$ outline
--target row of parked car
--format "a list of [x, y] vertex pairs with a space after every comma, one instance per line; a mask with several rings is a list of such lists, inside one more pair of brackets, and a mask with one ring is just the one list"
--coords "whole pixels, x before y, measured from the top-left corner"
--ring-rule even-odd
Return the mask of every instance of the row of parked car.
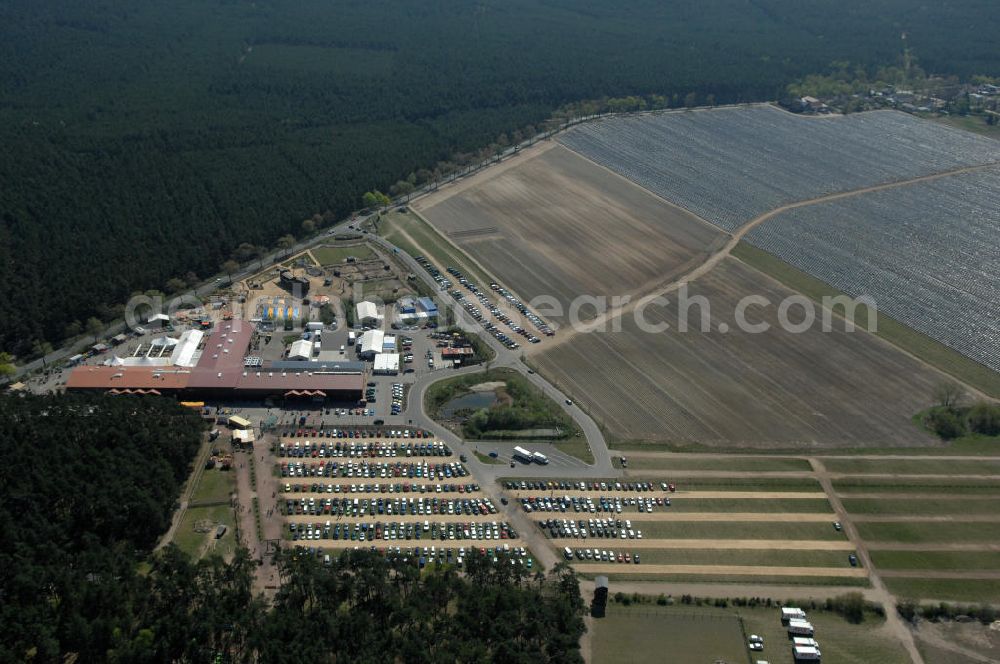
[[566, 560], [571, 560], [586, 561], [631, 564], [640, 564], [640, 553], [631, 554], [630, 552], [616, 552], [612, 550], [586, 549], [572, 549], [565, 546], [563, 553]]
[[280, 433], [282, 438], [338, 438], [361, 439], [367, 438], [380, 439], [388, 438], [393, 439], [422, 439], [432, 437], [430, 432], [420, 429], [407, 428], [393, 429], [385, 429], [381, 427], [358, 427], [349, 429], [333, 428], [321, 428], [317, 429], [303, 428], [287, 428]]
[[[353, 547], [338, 549], [342, 551], [367, 549], [374, 553], [379, 553], [392, 562], [407, 564], [416, 564], [421, 567], [431, 563], [462, 566], [471, 557], [486, 558], [496, 565], [522, 565], [529, 570], [533, 568], [533, 559], [524, 547], [511, 547], [506, 543], [501, 546], [493, 547], [449, 547], [425, 546], [403, 547], [397, 546], [381, 547], [371, 546], [363, 547], [359, 545]], [[333, 557], [339, 554], [322, 547], [295, 545], [292, 555], [307, 555], [322, 558], [325, 565], [332, 565]]]
[[363, 484], [335, 484], [325, 485], [329, 493], [342, 493], [375, 494], [386, 493], [390, 494], [397, 493], [419, 493], [423, 494], [444, 493], [471, 493], [479, 491], [479, 484], [454, 484], [450, 483], [422, 484], [405, 482], [407, 483]]
[[394, 442], [373, 442], [365, 443], [343, 442], [330, 443], [319, 441], [304, 440], [292, 442], [280, 442], [275, 452], [280, 457], [310, 457], [314, 458], [343, 457], [359, 458], [368, 457], [447, 457], [452, 455], [451, 449], [443, 442], [398, 443]]
[[379, 462], [364, 463], [328, 461], [325, 462], [281, 462], [279, 466], [281, 477], [331, 477], [383, 479], [396, 478], [420, 478], [444, 480], [468, 476], [469, 472], [460, 462], [438, 463], [419, 462], [413, 463], [397, 462], [393, 463]]
[[[531, 343], [539, 343], [541, 340], [516, 323], [512, 318], [500, 310], [488, 297], [485, 290], [467, 278], [456, 268], [449, 267], [448, 272], [458, 279], [459, 283], [474, 295], [478, 300], [497, 320], [506, 325], [514, 332], [523, 336]], [[510, 303], [527, 310], [519, 301], [508, 294]], [[453, 291], [453, 295], [461, 301], [461, 291]], [[496, 283], [491, 285], [495, 287]]]
[[633, 527], [630, 520], [612, 519], [592, 519], [586, 520], [549, 519], [538, 522], [541, 529], [546, 530], [552, 539], [565, 538], [584, 538], [591, 537], [611, 539], [643, 539], [642, 530]]
[[558, 490], [593, 491], [607, 492], [612, 491], [625, 491], [648, 492], [656, 491], [673, 492], [677, 489], [674, 484], [665, 482], [656, 483], [652, 482], [636, 482], [611, 480], [605, 481], [574, 481], [556, 480], [540, 481], [518, 480], [503, 481], [503, 487], [508, 490], [554, 491]]
[[490, 287], [513, 306], [538, 329], [542, 333], [546, 336], [554, 336], [554, 330], [535, 314], [523, 303], [515, 297], [506, 289], [495, 283], [491, 283]]
[[516, 531], [505, 522], [434, 523], [427, 521], [420, 523], [387, 522], [361, 523], [339, 523], [327, 521], [323, 523], [289, 523], [289, 533], [292, 540], [349, 539], [353, 541], [396, 540], [415, 540], [428, 539], [440, 541], [473, 540], [510, 540], [518, 538]]
[[317, 515], [322, 514], [357, 517], [366, 515], [370, 516], [393, 515], [451, 515], [484, 516], [497, 513], [497, 509], [489, 499], [440, 499], [408, 498], [398, 499], [318, 498], [311, 497], [300, 499], [285, 499], [285, 514], [304, 514]]
[[665, 509], [671, 505], [671, 499], [667, 497], [621, 497], [599, 496], [596, 500], [591, 497], [562, 496], [562, 497], [530, 496], [521, 498], [520, 501], [525, 512], [571, 512], [597, 513], [604, 512], [621, 513], [627, 508], [635, 507], [640, 513], [653, 512], [658, 508]]

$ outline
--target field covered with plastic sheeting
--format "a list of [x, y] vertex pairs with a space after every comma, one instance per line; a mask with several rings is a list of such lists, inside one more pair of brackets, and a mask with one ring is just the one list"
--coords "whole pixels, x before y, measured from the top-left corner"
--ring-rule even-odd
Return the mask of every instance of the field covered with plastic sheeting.
[[1000, 241], [1000, 167], [798, 208], [777, 215], [746, 235], [748, 242], [851, 295], [870, 295], [881, 311], [992, 369], [1000, 370]]
[[828, 117], [799, 116], [768, 106], [759, 106], [625, 116], [580, 125], [557, 138], [562, 144], [730, 232], [759, 215], [784, 205], [830, 194], [1000, 161], [1000, 142], [890, 110]]

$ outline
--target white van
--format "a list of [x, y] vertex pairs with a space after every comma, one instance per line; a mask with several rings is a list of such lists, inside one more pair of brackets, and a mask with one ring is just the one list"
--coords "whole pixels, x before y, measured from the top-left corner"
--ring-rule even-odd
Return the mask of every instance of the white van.
[[565, 547], [564, 550], [564, 555], [567, 560], [572, 560], [573, 556], [573, 552], [572, 551], [569, 547]]

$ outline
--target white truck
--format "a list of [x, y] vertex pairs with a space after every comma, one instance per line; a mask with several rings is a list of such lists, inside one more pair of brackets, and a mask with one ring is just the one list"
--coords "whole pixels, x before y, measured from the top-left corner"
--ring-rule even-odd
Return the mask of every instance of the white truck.
[[803, 620], [796, 620], [794, 619], [789, 621], [787, 628], [789, 635], [811, 637], [814, 635], [814, 629], [810, 622]]
[[531, 463], [534, 459], [533, 453], [526, 449], [516, 445], [513, 449], [513, 458], [521, 460], [526, 463]]
[[781, 620], [783, 624], [787, 624], [791, 620], [795, 619], [802, 620], [806, 620], [806, 614], [802, 609], [794, 607], [783, 607], [781, 610]]
[[808, 647], [812, 647], [818, 650], [819, 646], [818, 642], [814, 638], [804, 637], [793, 637], [792, 641], [794, 646]]
[[810, 661], [817, 662], [821, 660], [821, 653], [815, 648], [807, 646], [793, 646], [792, 651], [793, 657], [796, 662]]
[[532, 453], [532, 459], [536, 462], [541, 465], [547, 465], [549, 462], [548, 458], [543, 454], [537, 451]]

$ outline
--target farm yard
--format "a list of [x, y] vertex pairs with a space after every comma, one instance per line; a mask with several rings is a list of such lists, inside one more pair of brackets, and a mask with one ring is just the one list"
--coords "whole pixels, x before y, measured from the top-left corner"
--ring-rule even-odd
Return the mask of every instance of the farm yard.
[[[704, 295], [711, 304], [711, 332], [677, 332], [677, 307], [647, 307], [644, 318], [651, 324], [669, 323], [671, 329], [655, 334], [641, 331], [632, 316], [623, 315], [621, 332], [580, 334], [533, 357], [540, 371], [580, 402], [613, 439], [722, 446], [786, 447], [805, 444], [852, 446], [892, 446], [930, 444], [934, 440], [911, 422], [912, 415], [929, 405], [934, 385], [940, 381], [940, 375], [863, 330], [849, 333], [836, 323], [830, 332], [823, 333], [818, 325], [798, 335], [783, 330], [777, 325], [776, 306], [748, 309], [748, 323], [768, 322], [772, 329], [760, 335], [739, 331], [730, 319], [740, 297], [757, 293], [775, 304], [793, 293], [738, 261], [728, 259], [691, 286], [691, 296]], [[690, 317], [698, 324], [698, 307], [693, 309]], [[717, 331], [722, 322], [731, 328], [727, 333]]]
[[996, 371], [1000, 371], [1000, 321], [995, 314], [1000, 307], [1000, 258], [996, 251], [996, 239], [1000, 233], [1000, 169], [994, 168], [793, 209], [767, 220], [748, 234], [746, 240], [813, 276], [852, 296], [870, 295], [883, 312]]
[[769, 105], [688, 112], [672, 112], [619, 117], [581, 125], [559, 136], [558, 142], [730, 232], [757, 216], [781, 206], [834, 193], [1000, 161], [1000, 147], [995, 141], [902, 113], [882, 111], [825, 117], [804, 117], [787, 113]]
[[[432, 206], [415, 205], [434, 227], [527, 301], [538, 296], [553, 296], [566, 312], [569, 302], [578, 295], [611, 296], [650, 291], [702, 263], [709, 254], [721, 247], [723, 235], [710, 225], [566, 149], [557, 146], [446, 197], [444, 192], [435, 195]], [[580, 311], [580, 319], [592, 318], [592, 308]]]

